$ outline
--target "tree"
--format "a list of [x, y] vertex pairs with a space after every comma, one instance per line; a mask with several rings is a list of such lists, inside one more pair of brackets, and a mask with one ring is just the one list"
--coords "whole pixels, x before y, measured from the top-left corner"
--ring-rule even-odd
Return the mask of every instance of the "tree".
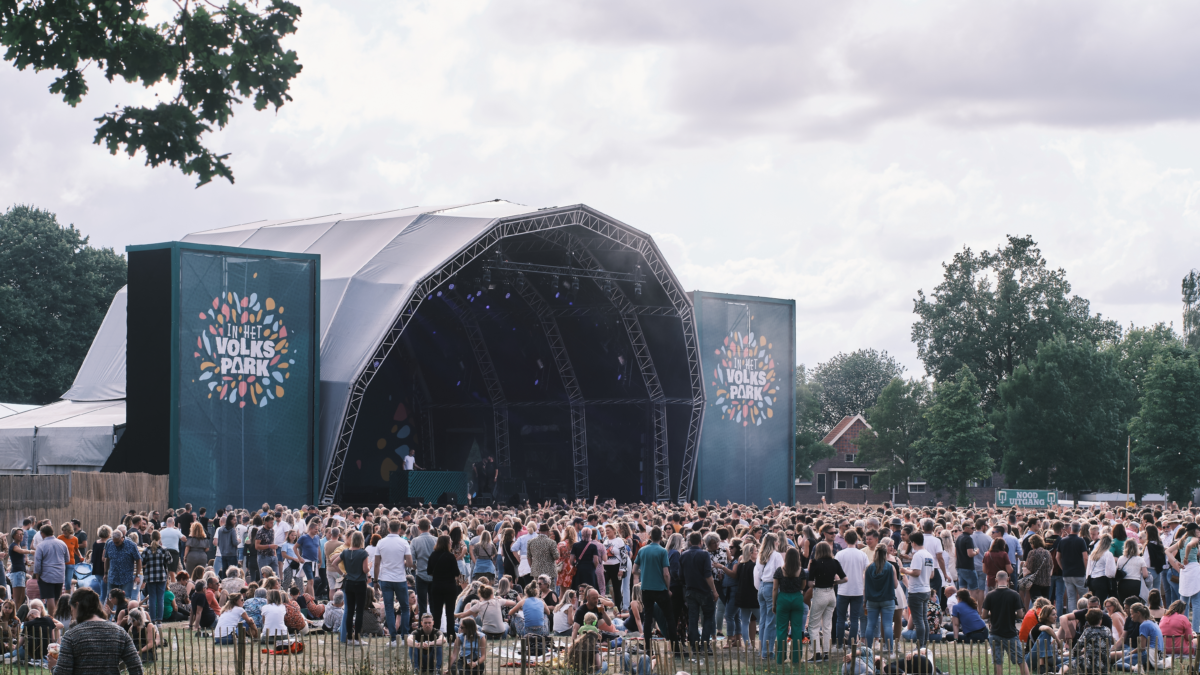
[[874, 405], [880, 393], [894, 377], [900, 376], [904, 371], [904, 367], [885, 351], [877, 351], [873, 349], [861, 349], [850, 354], [840, 353], [827, 361], [819, 364], [813, 371], [811, 379], [820, 386], [821, 410], [818, 427], [822, 435], [834, 427], [843, 417], [861, 414]]
[[230, 154], [215, 154], [200, 139], [215, 127], [224, 129], [233, 114], [233, 104], [252, 97], [255, 109], [278, 108], [291, 99], [288, 88], [301, 69], [294, 51], [282, 49], [280, 39], [295, 32], [301, 8], [285, 0], [270, 0], [260, 12], [234, 0], [219, 4], [211, 1], [173, 0], [178, 10], [172, 21], [154, 25], [148, 24], [147, 0], [80, 1], [74, 0], [0, 0], [0, 43], [7, 47], [4, 57], [19, 69], [61, 72], [48, 89], [74, 107], [90, 89], [83, 73], [93, 65], [111, 82], [117, 77], [152, 88], [166, 81], [176, 85], [175, 95], [152, 106], [127, 106], [101, 116], [94, 142], [106, 146], [113, 155], [122, 149], [130, 156], [144, 150], [147, 164], [154, 167], [166, 163], [198, 178], [198, 187], [219, 176], [233, 182], [233, 173], [225, 161]]
[[56, 400], [69, 388], [117, 290], [126, 283], [126, 260], [111, 249], [95, 249], [73, 226], [61, 227], [52, 213], [27, 206], [14, 206], [0, 216], [0, 351], [5, 357], [4, 369], [0, 370], [0, 401], [43, 404]]
[[966, 247], [944, 266], [944, 279], [927, 298], [922, 290], [913, 304], [919, 319], [912, 327], [912, 338], [928, 373], [940, 382], [950, 378], [964, 366], [970, 368], [981, 384], [985, 409], [989, 410], [996, 404], [998, 384], [1011, 375], [1019, 365], [1034, 357], [1038, 345], [1062, 333], [1069, 341], [1086, 340], [1099, 344], [1111, 342], [1120, 336], [1119, 324], [1090, 313], [1088, 300], [1071, 295], [1064, 269], [1050, 270], [1032, 238], [1008, 236], [1006, 246], [977, 255]]
[[[1183, 349], [1183, 342], [1170, 324], [1159, 323], [1149, 327], [1136, 327], [1131, 325], [1124, 333], [1121, 340], [1112, 344], [1110, 348], [1117, 361], [1117, 366], [1122, 375], [1131, 384], [1130, 397], [1127, 403], [1127, 417], [1131, 418], [1138, 414], [1149, 369], [1156, 356]], [[1132, 455], [1129, 460], [1132, 466], [1130, 488], [1139, 499], [1144, 493], [1160, 491], [1164, 486], [1152, 484], [1146, 473], [1138, 470], [1140, 455]]]
[[1181, 286], [1183, 306], [1183, 320], [1182, 325], [1183, 341], [1188, 348], [1195, 350], [1200, 349], [1200, 271], [1193, 269], [1187, 275], [1183, 277]]
[[800, 364], [796, 369], [795, 384], [796, 411], [795, 460], [796, 478], [809, 479], [812, 475], [812, 467], [818, 460], [834, 455], [834, 448], [821, 442], [826, 432], [821, 430], [820, 424], [821, 412], [821, 385], [810, 380], [804, 364]]
[[[1008, 484], [1020, 488], [1045, 489], [1053, 487], [1074, 495], [1118, 487], [1118, 477], [1124, 474], [1126, 435], [1134, 386], [1119, 372], [1115, 353], [1110, 350], [1100, 351], [1090, 342], [1069, 342], [1061, 335], [1049, 342], [1041, 344], [1035, 357], [1018, 367], [1011, 377], [999, 385], [999, 402], [991, 417], [1004, 449], [1003, 468]], [[1121, 480], [1118, 488], [1123, 490], [1126, 484]]]
[[1134, 455], [1138, 458], [1137, 471], [1148, 479], [1152, 485], [1165, 487], [1171, 499], [1178, 502], [1191, 501], [1192, 490], [1200, 483], [1200, 359], [1194, 352], [1173, 348], [1154, 357], [1144, 382], [1140, 412], [1130, 423]]
[[875, 433], [863, 433], [857, 438], [858, 454], [856, 462], [877, 470], [871, 481], [882, 490], [886, 486], [897, 486], [899, 494], [907, 494], [909, 481], [916, 475], [918, 464], [915, 443], [925, 434], [926, 424], [924, 417], [930, 398], [930, 387], [922, 380], [910, 379], [906, 381], [896, 376], [881, 392], [875, 405], [867, 411], [866, 417]]
[[928, 427], [928, 434], [916, 442], [916, 450], [920, 459], [920, 472], [932, 490], [950, 489], [960, 505], [967, 502], [966, 488], [970, 481], [987, 479], [991, 474], [994, 464], [989, 454], [989, 446], [992, 441], [992, 426], [987, 420], [981, 404], [981, 390], [973, 373], [965, 364], [952, 379], [935, 385], [932, 403], [924, 416]]

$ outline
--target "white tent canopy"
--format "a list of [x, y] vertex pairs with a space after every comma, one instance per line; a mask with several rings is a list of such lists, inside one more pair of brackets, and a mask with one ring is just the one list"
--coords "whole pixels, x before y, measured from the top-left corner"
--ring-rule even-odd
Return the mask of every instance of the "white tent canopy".
[[124, 399], [126, 390], [126, 323], [127, 287], [122, 287], [116, 294], [71, 387], [61, 398], [72, 401], [108, 401]]
[[125, 424], [125, 401], [79, 402], [64, 400], [46, 406], [0, 419], [0, 474], [35, 473], [64, 473], [74, 470], [95, 472], [102, 467], [113, 450], [116, 431]]

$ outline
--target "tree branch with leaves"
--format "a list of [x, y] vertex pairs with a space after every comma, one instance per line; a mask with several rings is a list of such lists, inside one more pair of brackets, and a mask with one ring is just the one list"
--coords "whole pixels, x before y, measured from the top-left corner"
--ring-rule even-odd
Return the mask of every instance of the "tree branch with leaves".
[[227, 163], [230, 153], [216, 153], [204, 144], [204, 134], [227, 127], [237, 103], [250, 99], [256, 110], [278, 109], [292, 99], [287, 90], [302, 68], [294, 51], [282, 48], [281, 39], [294, 33], [301, 11], [298, 5], [282, 0], [254, 3], [174, 0], [176, 12], [171, 21], [151, 25], [146, 7], [148, 0], [109, 0], [90, 2], [71, 0], [0, 0], [0, 44], [6, 48], [4, 58], [19, 69], [60, 72], [48, 89], [74, 108], [90, 90], [85, 74], [93, 65], [110, 82], [118, 78], [150, 88], [166, 81], [177, 86], [173, 98], [150, 106], [123, 106], [94, 120], [99, 123], [94, 142], [115, 154], [121, 150], [132, 157], [144, 151], [148, 166], [167, 164], [198, 178], [198, 187], [220, 177], [233, 183], [233, 171]]

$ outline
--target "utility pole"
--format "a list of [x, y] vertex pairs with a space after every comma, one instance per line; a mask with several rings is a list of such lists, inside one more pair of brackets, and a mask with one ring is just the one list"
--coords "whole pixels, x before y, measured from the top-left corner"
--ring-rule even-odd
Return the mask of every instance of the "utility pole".
[[1127, 436], [1127, 503], [1133, 501], [1130, 491], [1131, 487], [1131, 436]]

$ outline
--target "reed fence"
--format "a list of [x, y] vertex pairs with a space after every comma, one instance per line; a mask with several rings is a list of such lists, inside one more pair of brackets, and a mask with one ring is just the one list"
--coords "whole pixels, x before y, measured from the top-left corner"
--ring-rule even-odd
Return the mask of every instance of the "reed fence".
[[47, 475], [0, 475], [0, 522], [5, 532], [21, 525], [24, 518], [49, 519], [57, 529], [61, 523], [77, 518], [92, 541], [99, 526], [106, 524], [114, 527], [121, 522], [131, 508], [139, 512], [165, 511], [167, 507], [168, 477], [141, 473], [117, 473], [73, 472], [69, 474]]

